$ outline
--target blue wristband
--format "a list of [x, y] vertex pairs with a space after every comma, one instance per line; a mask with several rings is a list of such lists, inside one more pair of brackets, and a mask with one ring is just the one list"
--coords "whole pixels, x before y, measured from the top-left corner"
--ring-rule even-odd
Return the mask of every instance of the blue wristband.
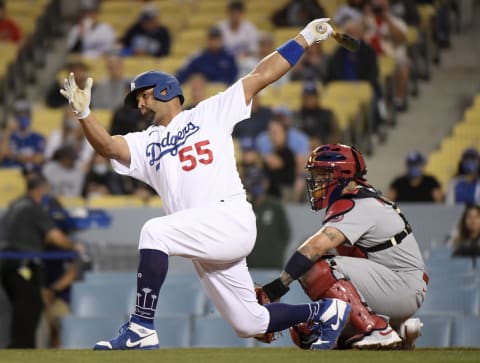
[[304, 53], [304, 49], [299, 43], [292, 39], [291, 39], [279, 47], [277, 50], [280, 55], [287, 60], [292, 67], [295, 65]]

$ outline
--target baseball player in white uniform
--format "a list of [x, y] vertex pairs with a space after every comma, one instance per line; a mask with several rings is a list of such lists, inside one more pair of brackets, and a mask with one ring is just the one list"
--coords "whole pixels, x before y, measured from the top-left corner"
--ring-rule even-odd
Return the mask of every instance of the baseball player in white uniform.
[[125, 103], [153, 115], [153, 123], [146, 131], [111, 137], [99, 124], [89, 108], [92, 79], [88, 79], [85, 89], [78, 88], [71, 73], [60, 91], [68, 100], [82, 126], [87, 139], [98, 153], [110, 159], [116, 172], [134, 177], [152, 186], [162, 198], [166, 216], [152, 219], [146, 222], [141, 230], [139, 240], [140, 260], [138, 270], [136, 308], [129, 321], [121, 327], [119, 336], [109, 341], [98, 342], [93, 349], [100, 350], [125, 349], [154, 349], [160, 346], [153, 324], [158, 293], [168, 271], [168, 256], [182, 256], [192, 260], [203, 288], [221, 314], [240, 337], [254, 337], [267, 336], [302, 322], [311, 322], [315, 327], [316, 341], [311, 345], [311, 349], [328, 349], [333, 347], [349, 316], [350, 305], [338, 299], [324, 299], [310, 304], [294, 305], [274, 303], [263, 306], [258, 303], [245, 258], [253, 248], [256, 236], [255, 216], [248, 202], [235, 165], [234, 149], [231, 134], [235, 124], [250, 117], [252, 99], [259, 91], [285, 74], [300, 58], [306, 48], [329, 37], [332, 31], [327, 19], [317, 19], [308, 24], [295, 38], [287, 42], [261, 61], [252, 71], [225, 91], [202, 102], [192, 110], [182, 111], [183, 95], [178, 81], [172, 76], [162, 72], [152, 71], [140, 74], [133, 81]]
[[[353, 147], [337, 144], [318, 146], [311, 154], [307, 163], [307, 185], [313, 211], [327, 208], [321, 229], [305, 241], [291, 257], [280, 277], [262, 288], [272, 301], [277, 300], [289, 290], [288, 285], [297, 278], [308, 295], [314, 301], [325, 297], [341, 299], [350, 303], [352, 311], [349, 327], [345, 332], [352, 331], [344, 342], [344, 346], [360, 349], [392, 349], [397, 348], [412, 349], [420, 332], [421, 322], [417, 319], [410, 319], [422, 304], [428, 286], [428, 277], [424, 271], [424, 263], [417, 242], [405, 217], [397, 207], [378, 193], [365, 179], [366, 167], [362, 154]], [[307, 347], [311, 338], [308, 324], [300, 324], [291, 330], [294, 341], [302, 347]], [[337, 249], [337, 256], [331, 255], [329, 251]]]

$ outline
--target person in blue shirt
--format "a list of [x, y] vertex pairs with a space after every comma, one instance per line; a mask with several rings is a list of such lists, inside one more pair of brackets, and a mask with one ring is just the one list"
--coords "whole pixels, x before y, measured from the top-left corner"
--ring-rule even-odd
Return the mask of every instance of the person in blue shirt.
[[468, 148], [463, 151], [461, 159], [459, 162], [457, 174], [448, 185], [446, 201], [448, 205], [459, 204], [480, 204], [480, 155], [477, 149], [473, 148]]
[[45, 140], [44, 136], [31, 130], [31, 113], [30, 104], [24, 100], [20, 100], [14, 103], [14, 118], [8, 122], [0, 141], [0, 167], [18, 167], [24, 170], [41, 167], [44, 161]]
[[238, 73], [238, 67], [234, 56], [224, 48], [222, 34], [220, 30], [216, 27], [212, 27], [208, 29], [207, 38], [207, 43], [205, 49], [190, 58], [184, 66], [177, 72], [176, 77], [180, 83], [185, 83], [192, 74], [199, 73], [204, 75], [208, 82], [215, 82], [224, 83], [230, 86], [237, 79]]
[[[293, 193], [292, 197], [294, 201], [303, 201], [305, 196], [304, 171], [310, 148], [310, 141], [307, 134], [292, 125], [292, 113], [288, 108], [283, 106], [274, 109], [274, 120], [282, 123], [286, 130], [286, 146], [293, 152], [295, 165], [295, 181], [293, 187]], [[255, 147], [264, 160], [269, 158], [275, 152], [273, 143], [269, 131], [265, 131], [260, 133], [255, 140]]]
[[155, 9], [148, 7], [141, 12], [137, 22], [134, 23], [126, 32], [120, 40], [123, 46], [122, 54], [127, 56], [132, 55], [146, 55], [158, 57], [166, 56], [170, 54], [171, 40], [169, 29], [159, 22], [158, 15]]

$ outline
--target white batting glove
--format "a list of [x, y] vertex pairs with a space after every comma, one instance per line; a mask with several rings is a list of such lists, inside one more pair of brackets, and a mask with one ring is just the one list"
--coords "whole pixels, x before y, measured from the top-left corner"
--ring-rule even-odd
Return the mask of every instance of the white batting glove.
[[304, 38], [308, 45], [310, 46], [314, 43], [317, 43], [324, 40], [328, 39], [333, 32], [333, 28], [328, 24], [329, 18], [319, 18], [321, 19], [316, 19], [310, 22], [300, 33]]
[[68, 78], [64, 79], [64, 88], [60, 89], [60, 93], [67, 99], [72, 108], [74, 115], [79, 119], [85, 119], [90, 114], [90, 110], [91, 90], [93, 84], [93, 80], [91, 77], [87, 78], [85, 87], [83, 90], [78, 87], [75, 81], [73, 73], [70, 73]]

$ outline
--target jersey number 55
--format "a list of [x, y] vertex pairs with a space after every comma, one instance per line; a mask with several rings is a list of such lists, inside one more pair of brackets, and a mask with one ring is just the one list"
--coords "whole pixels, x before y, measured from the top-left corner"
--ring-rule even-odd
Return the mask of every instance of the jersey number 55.
[[196, 143], [192, 146], [187, 146], [179, 150], [178, 154], [182, 164], [182, 169], [186, 171], [190, 171], [196, 168], [198, 162], [206, 165], [212, 163], [213, 159], [213, 154], [211, 150], [207, 147], [210, 143], [209, 140], [204, 140]]

